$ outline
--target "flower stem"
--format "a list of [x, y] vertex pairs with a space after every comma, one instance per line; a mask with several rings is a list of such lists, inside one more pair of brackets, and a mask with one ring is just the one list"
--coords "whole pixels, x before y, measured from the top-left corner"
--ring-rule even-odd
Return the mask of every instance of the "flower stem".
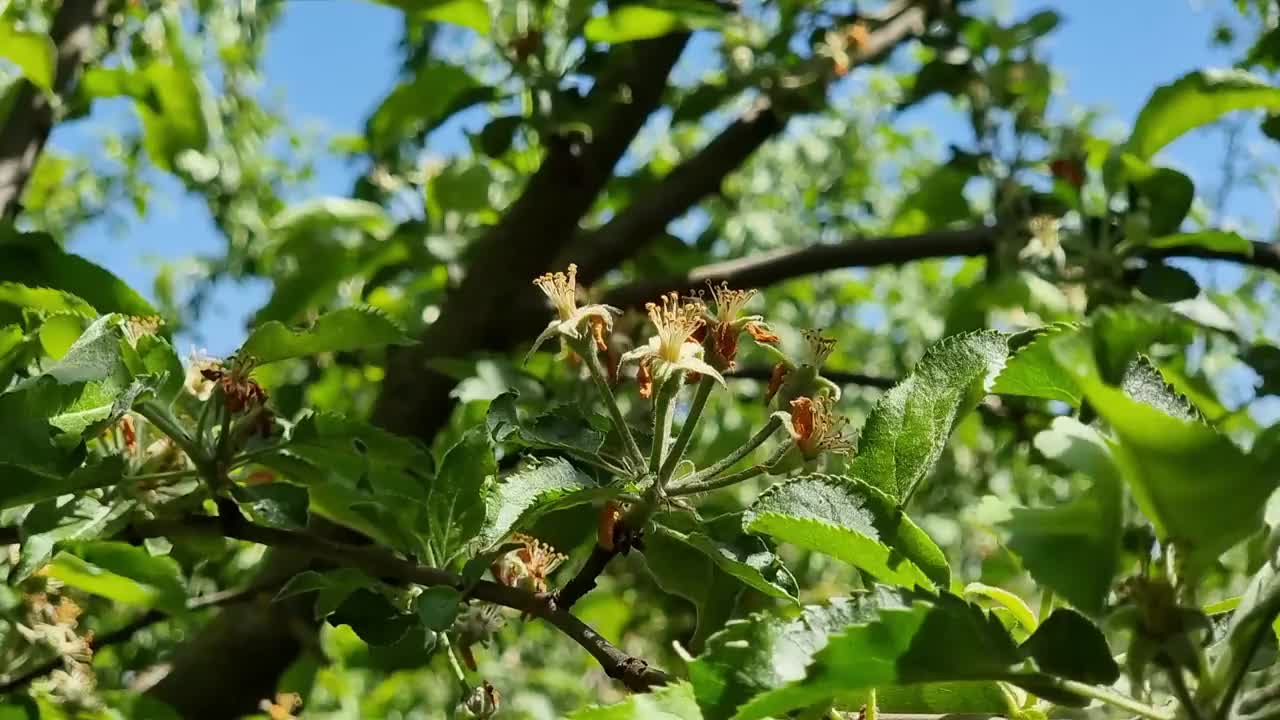
[[594, 346], [589, 341], [578, 343], [574, 343], [573, 347], [585, 360], [592, 378], [620, 437], [627, 453], [637, 469], [644, 468], [646, 460], [627, 424], [610, 386]]
[[771, 456], [763, 462], [752, 466], [734, 474], [708, 480], [683, 484], [668, 492], [668, 497], [674, 497], [701, 493], [719, 489], [733, 485], [755, 477], [764, 473], [778, 462], [792, 449], [794, 442], [788, 441], [779, 446]]
[[[1175, 714], [1171, 712], [1146, 704], [1112, 689], [1060, 678], [1053, 678], [1051, 683], [1058, 688], [1086, 698], [1097, 700], [1101, 702], [1151, 720], [1175, 720]], [[1018, 676], [1014, 675], [1013, 680]]]
[[[675, 406], [675, 399], [682, 383], [680, 375], [675, 373], [660, 385], [654, 397], [653, 426], [652, 441], [648, 466], [650, 473], [657, 474], [663, 463], [671, 433]], [[663, 484], [660, 477], [657, 482], [659, 486]]]
[[684, 487], [697, 483], [703, 483], [721, 474], [746, 457], [761, 445], [781, 427], [782, 421], [778, 416], [772, 416], [763, 428], [750, 438], [742, 445], [714, 464], [694, 474]]
[[450, 669], [458, 682], [462, 690], [464, 701], [471, 690], [471, 687], [464, 669], [458, 659], [447, 632], [438, 634], [439, 641], [443, 646], [448, 658]]
[[713, 378], [703, 375], [698, 383], [693, 400], [680, 432], [661, 467], [659, 473], [659, 483], [664, 486], [670, 479], [690, 444], [710, 394], [716, 382]]
[[198, 468], [202, 468], [208, 464], [210, 459], [201, 446], [189, 436], [169, 410], [152, 401], [146, 401], [138, 405], [135, 410], [168, 437], [184, 451]]

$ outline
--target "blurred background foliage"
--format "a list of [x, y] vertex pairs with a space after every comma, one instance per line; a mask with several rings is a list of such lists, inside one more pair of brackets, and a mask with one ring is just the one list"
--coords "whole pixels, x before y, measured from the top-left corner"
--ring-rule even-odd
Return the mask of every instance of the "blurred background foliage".
[[[822, 327], [839, 341], [827, 368], [849, 375], [841, 407], [856, 428], [887, 381], [905, 374], [939, 337], [984, 326], [1018, 330], [1135, 302], [1170, 312], [1170, 332], [1146, 350], [1177, 389], [1192, 398], [1214, 424], [1245, 444], [1276, 419], [1280, 379], [1277, 286], [1264, 268], [1196, 260], [1132, 266], [1116, 241], [1217, 228], [1272, 240], [1275, 207], [1235, 218], [1229, 211], [1233, 191], [1276, 198], [1278, 164], [1261, 143], [1277, 134], [1275, 120], [1247, 112], [1210, 127], [1221, 174], [1186, 197], [1187, 176], [1122, 193], [1105, 178], [1124, 133], [1111, 131], [1116, 119], [1073, 104], [1047, 49], [1057, 35], [1074, 32], [1071, 3], [961, 2], [878, 63], [851, 68], [877, 3], [746, 0], [735, 9], [700, 0], [669, 0], [637, 19], [606, 16], [606, 4], [569, 0], [384, 0], [402, 13], [395, 78], [367, 78], [388, 91], [368, 113], [362, 133], [325, 133], [290, 115], [263, 61], [274, 27], [300, 0], [134, 0], [110, 4], [109, 21], [95, 26], [88, 65], [74, 94], [60, 99], [57, 123], [93, 127], [93, 147], [51, 146], [41, 154], [13, 217], [21, 230], [44, 230], [60, 241], [110, 226], [121, 236], [156, 210], [156, 194], [197, 199], [201, 216], [181, 217], [147, 295], [181, 339], [233, 348], [244, 327], [225, 321], [227, 298], [246, 293], [233, 307], [252, 321], [302, 322], [328, 310], [362, 303], [381, 309], [418, 335], [438, 320], [449, 294], [490, 247], [477, 241], [497, 225], [551, 150], [575, 156], [599, 131], [599, 107], [586, 101], [618, 44], [668, 29], [696, 31], [658, 107], [578, 225], [590, 231], [624, 214], [733, 123], [754, 117], [765, 97], [786, 127], [729, 167], [712, 189], [598, 275], [600, 288], [682, 275], [709, 263], [810, 246], [990, 225], [1023, 228], [1037, 218], [1054, 218], [1049, 229], [996, 241], [983, 256], [939, 258], [792, 278], [768, 288], [754, 306], [797, 348], [800, 328]], [[990, 401], [960, 425], [916, 513], [961, 577], [1011, 589], [1031, 601], [1032, 586], [993, 528], [1012, 506], [1063, 502], [1080, 485], [1047, 469], [1029, 442], [1054, 411], [1042, 401]], [[341, 625], [326, 626], [279, 681], [313, 718], [431, 718], [445, 715], [457, 698], [444, 662], [398, 646], [372, 647]], [[477, 649], [481, 673], [502, 687], [504, 717], [547, 719], [622, 695], [586, 654], [541, 624], [510, 622], [489, 647]], [[681, 665], [672, 642], [691, 643], [704, 587], [652, 569], [635, 553], [618, 563], [576, 611], [607, 638], [665, 668]], [[179, 647], [198, 636], [212, 610], [157, 623], [95, 653], [96, 683], [56, 674], [35, 684], [41, 717], [150, 717], [143, 695]], [[453, 406], [429, 441], [437, 451], [450, 446], [508, 386], [520, 389], [522, 403], [576, 402], [588, 396], [578, 370], [545, 353], [524, 364], [520, 342], [432, 358], [429, 372], [449, 375]], [[257, 375], [284, 418], [311, 407], [370, 417], [388, 371], [380, 354], [348, 354], [277, 363]], [[1280, 69], [1279, 14], [1271, 2], [1236, 0], [1201, 12], [1203, 43], [1266, 78]], [[43, 0], [0, 0], [0, 119], [23, 78], [47, 84], [53, 55], [42, 42], [60, 3]], [[766, 356], [744, 347], [741, 378], [715, 398], [697, 445], [700, 462], [737, 446], [765, 421]], [[251, 583], [263, 551], [184, 543], [172, 553], [192, 579], [192, 596]], [[45, 640], [15, 629], [32, 621], [32, 587], [0, 586], [0, 668], [20, 668], [47, 650]], [[858, 588], [857, 572], [824, 556], [783, 548], [806, 602]], [[562, 578], [581, 562], [595, 538], [590, 507], [549, 516], [535, 533], [571, 556]], [[67, 591], [81, 611], [80, 627], [104, 634], [137, 618], [135, 609]], [[1258, 548], [1248, 544], [1225, 556], [1210, 585], [1216, 597], [1234, 595]], [[926, 128], [902, 120], [923, 103], [958, 132], [948, 148]], [[344, 168], [355, 181], [344, 192], [311, 194], [317, 165]], [[192, 249], [180, 229], [212, 223], [217, 246]], [[761, 487], [751, 482], [715, 497], [714, 504], [733, 510]], [[618, 323], [619, 346], [642, 337], [638, 314]], [[127, 241], [109, 240], [106, 266], [136, 251]], [[768, 598], [747, 593], [736, 612], [766, 607]], [[1126, 569], [1135, 567], [1142, 539], [1136, 527]], [[520, 243], [541, 243], [542, 227], [528, 226]], [[307, 54], [341, 53], [343, 48], [316, 45]], [[288, 717], [282, 704], [263, 716]], [[711, 566], [685, 569], [710, 578]]]

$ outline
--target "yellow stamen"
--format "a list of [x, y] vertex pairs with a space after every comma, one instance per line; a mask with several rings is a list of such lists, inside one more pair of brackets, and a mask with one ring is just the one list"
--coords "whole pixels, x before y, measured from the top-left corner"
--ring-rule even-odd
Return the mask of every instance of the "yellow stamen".
[[659, 342], [658, 354], [668, 362], [678, 362], [681, 356], [681, 349], [695, 331], [703, 325], [704, 321], [702, 317], [703, 309], [700, 303], [693, 301], [681, 301], [677, 293], [671, 292], [661, 297], [662, 304], [648, 303], [646, 307], [649, 317], [656, 329]]
[[719, 286], [711, 285], [710, 288], [713, 299], [716, 305], [717, 320], [721, 323], [731, 323], [739, 318], [744, 307], [756, 294], [756, 290], [752, 289], [746, 290], [738, 290], [730, 289], [727, 282], [722, 282]]
[[547, 273], [537, 278], [533, 282], [551, 301], [556, 310], [561, 321], [569, 320], [577, 310], [576, 297], [576, 276], [577, 268], [576, 264], [569, 264], [567, 272]]

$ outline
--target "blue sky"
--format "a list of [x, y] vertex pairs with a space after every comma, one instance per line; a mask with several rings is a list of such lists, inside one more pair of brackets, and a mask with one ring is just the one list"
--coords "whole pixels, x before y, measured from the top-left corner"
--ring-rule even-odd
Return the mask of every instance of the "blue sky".
[[[1154, 87], [1195, 68], [1230, 64], [1232, 56], [1208, 47], [1215, 18], [1234, 16], [1228, 0], [1084, 0], [1080, 2], [1030, 2], [1026, 0], [990, 0], [1002, 11], [1015, 18], [1046, 7], [1060, 8], [1066, 20], [1045, 44], [1049, 59], [1066, 81], [1062, 99], [1055, 99], [1056, 112], [1087, 107], [1102, 111], [1107, 125], [1120, 129], [1130, 123]], [[400, 11], [363, 0], [293, 0], [269, 39], [265, 67], [268, 96], [279, 97], [291, 120], [316, 129], [326, 136], [360, 131], [367, 115], [396, 80]], [[110, 268], [143, 293], [150, 294], [158, 262], [217, 250], [222, 243], [200, 200], [185, 194], [177, 183], [161, 175], [147, 216], [129, 216], [123, 232], [112, 231], [105, 222], [89, 225], [69, 240], [70, 248]], [[266, 300], [270, 287], [263, 283], [221, 286], [215, 294], [211, 311], [188, 340], [221, 355], [233, 350], [244, 336], [244, 319]], [[1167, 150], [1163, 160], [1189, 173], [1202, 189], [1218, 185], [1223, 155], [1222, 133], [1211, 129], [1182, 139]], [[51, 146], [69, 152], [92, 152], [103, 127], [135, 122], [125, 103], [103, 103], [90, 119], [58, 128]], [[1243, 190], [1233, 196], [1227, 213], [1262, 231], [1274, 226], [1274, 200], [1259, 192]], [[964, 120], [940, 103], [907, 115], [906, 122], [931, 127], [942, 142], [969, 137]], [[300, 195], [343, 195], [349, 190], [354, 170], [331, 158], [318, 164], [316, 178]], [[432, 151], [445, 154], [461, 146], [461, 134], [456, 126], [432, 136]], [[1261, 146], [1257, 132], [1250, 128], [1249, 141]]]

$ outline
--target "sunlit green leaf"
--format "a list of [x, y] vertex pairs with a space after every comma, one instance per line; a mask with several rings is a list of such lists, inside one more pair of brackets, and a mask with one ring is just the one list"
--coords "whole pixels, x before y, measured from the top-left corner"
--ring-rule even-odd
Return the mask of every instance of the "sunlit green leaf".
[[144, 548], [123, 543], [98, 541], [76, 544], [67, 551], [59, 552], [48, 567], [48, 575], [70, 586], [122, 603], [158, 608], [171, 612], [185, 611], [187, 594], [181, 570], [172, 558], [151, 556]]
[[1237, 254], [1243, 257], [1252, 256], [1253, 246], [1251, 242], [1236, 232], [1217, 230], [1206, 230], [1196, 232], [1180, 233], [1153, 238], [1145, 246], [1158, 249], [1197, 248], [1216, 252]]
[[1097, 432], [1071, 418], [1058, 417], [1050, 428], [1035, 437], [1035, 446], [1045, 457], [1071, 471], [1078, 472], [1093, 481], [1091, 487], [1080, 496], [1067, 503], [1053, 508], [1015, 509], [1004, 526], [1010, 533], [1009, 548], [1022, 559], [1024, 566], [1036, 580], [1085, 612], [1095, 616], [1101, 613], [1118, 567], [1123, 516], [1121, 481], [1109, 448]]
[[0, 281], [12, 281], [31, 287], [44, 287], [65, 291], [83, 299], [100, 313], [115, 312], [136, 316], [153, 316], [157, 314], [154, 308], [136, 292], [109, 272], [77, 255], [65, 252], [50, 236], [42, 233], [9, 234], [0, 228]]
[[426, 534], [439, 562], [445, 564], [480, 532], [485, 521], [486, 509], [482, 490], [485, 483], [497, 473], [491, 438], [484, 428], [475, 428], [464, 435], [462, 440], [445, 454], [438, 472], [427, 487], [426, 508]]
[[955, 422], [970, 411], [988, 391], [989, 385], [1003, 367], [1008, 353], [1008, 336], [994, 331], [982, 331], [949, 337], [934, 344], [906, 378], [880, 397], [862, 429], [857, 456], [849, 463], [848, 474], [880, 489], [896, 500], [913, 491], [928, 475], [941, 455]]
[[568, 716], [565, 720], [702, 720], [703, 717], [694, 699], [692, 689], [688, 683], [681, 682], [659, 688], [649, 693], [635, 694], [618, 704], [606, 706], [593, 706], [579, 710]]
[[759, 496], [743, 517], [743, 526], [747, 531], [767, 534], [781, 541], [827, 554], [854, 565], [884, 582], [910, 587], [915, 585], [949, 587], [950, 571], [942, 551], [887, 495], [856, 479], [824, 475], [809, 475], [770, 488]]
[[713, 5], [686, 1], [662, 3], [658, 2], [624, 4], [613, 9], [604, 15], [591, 18], [584, 27], [584, 34], [588, 41], [614, 44], [654, 38], [677, 32], [713, 27], [720, 22], [722, 15]]
[[1247, 72], [1236, 70], [1200, 70], [1187, 74], [1170, 84], [1159, 87], [1148, 100], [1139, 114], [1127, 144], [1129, 150], [1144, 159], [1150, 158], [1159, 150], [1189, 130], [1211, 123], [1229, 112], [1250, 109], [1280, 110], [1280, 91], [1262, 79]]
[[390, 319], [373, 309], [344, 308], [321, 316], [308, 328], [293, 330], [278, 321], [265, 322], [254, 330], [236, 354], [255, 358], [260, 363], [268, 363], [286, 359], [328, 352], [340, 352], [394, 345], [410, 344], [414, 341]]
[[558, 458], [550, 458], [528, 463], [485, 489], [486, 511], [484, 526], [476, 538], [475, 544], [480, 548], [490, 547], [512, 532], [524, 529], [541, 515], [559, 509], [600, 499], [616, 493], [618, 489], [600, 487], [566, 460]]
[[57, 48], [49, 36], [42, 33], [20, 30], [14, 24], [11, 18], [0, 15], [0, 57], [11, 62], [19, 68], [26, 79], [46, 92], [52, 91], [57, 57]]
[[1062, 333], [1075, 332], [1077, 328], [1068, 324], [1054, 324], [1015, 336], [1010, 340], [1014, 351], [992, 385], [992, 393], [1036, 397], [1060, 401], [1078, 407], [1081, 397], [1080, 390], [1069, 374], [1059, 366], [1050, 347], [1052, 338]]
[[494, 90], [477, 82], [463, 68], [442, 62], [430, 62], [422, 65], [411, 80], [400, 83], [386, 97], [369, 118], [367, 130], [375, 154], [386, 152], [396, 144], [415, 135], [432, 130], [454, 113], [466, 107], [490, 99]]

